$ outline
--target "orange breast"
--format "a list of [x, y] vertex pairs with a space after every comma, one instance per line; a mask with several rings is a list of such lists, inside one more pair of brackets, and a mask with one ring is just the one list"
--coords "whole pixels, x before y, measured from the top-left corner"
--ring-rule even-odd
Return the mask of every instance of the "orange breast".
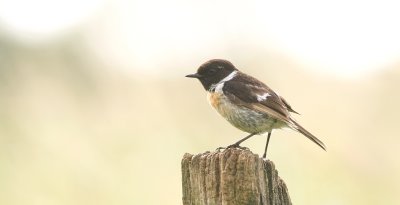
[[218, 109], [218, 105], [219, 106], [221, 102], [219, 101], [221, 101], [220, 97], [221, 99], [221, 95], [220, 93], [212, 92], [213, 93], [208, 93], [208, 100], [211, 105], [216, 109]]

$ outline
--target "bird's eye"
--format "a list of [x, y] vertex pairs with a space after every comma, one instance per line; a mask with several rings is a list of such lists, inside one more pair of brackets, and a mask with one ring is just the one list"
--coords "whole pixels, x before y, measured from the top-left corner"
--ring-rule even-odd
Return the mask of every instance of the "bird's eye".
[[211, 69], [210, 68], [209, 73], [212, 74], [216, 73], [217, 70], [215, 69]]

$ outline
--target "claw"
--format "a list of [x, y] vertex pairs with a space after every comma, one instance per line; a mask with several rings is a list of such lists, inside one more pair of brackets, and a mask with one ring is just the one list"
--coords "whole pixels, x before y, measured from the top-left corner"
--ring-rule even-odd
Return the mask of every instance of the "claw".
[[226, 147], [219, 147], [215, 150], [217, 151], [221, 151], [221, 149], [237, 148], [240, 149], [245, 150], [249, 150], [249, 148], [240, 146], [241, 145], [235, 144], [233, 144]]
[[237, 146], [238, 147], [234, 147], [242, 150], [251, 150], [247, 147]]

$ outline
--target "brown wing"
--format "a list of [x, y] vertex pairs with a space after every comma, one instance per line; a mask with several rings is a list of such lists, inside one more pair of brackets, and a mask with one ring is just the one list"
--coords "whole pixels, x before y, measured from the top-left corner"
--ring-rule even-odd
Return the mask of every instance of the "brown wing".
[[223, 89], [224, 94], [231, 100], [238, 104], [251, 109], [268, 115], [274, 117], [274, 118], [287, 123], [287, 125], [293, 129], [298, 131], [315, 143], [323, 149], [326, 150], [326, 148], [323, 142], [309, 132], [299, 124], [290, 116], [289, 112], [295, 112], [286, 101], [267, 86], [261, 82], [254, 78], [243, 73], [239, 73], [239, 74], [234, 80], [225, 82]]
[[233, 101], [251, 109], [264, 113], [282, 121], [290, 123], [290, 117], [288, 108], [278, 95], [271, 89], [263, 83], [252, 77], [242, 73], [239, 73], [237, 77], [233, 80], [225, 82], [223, 89], [224, 94], [226, 94]]
[[293, 112], [294, 113], [299, 114], [297, 111], [293, 110], [289, 103], [282, 97], [280, 96], [281, 101], [284, 103], [287, 108], [289, 112]]

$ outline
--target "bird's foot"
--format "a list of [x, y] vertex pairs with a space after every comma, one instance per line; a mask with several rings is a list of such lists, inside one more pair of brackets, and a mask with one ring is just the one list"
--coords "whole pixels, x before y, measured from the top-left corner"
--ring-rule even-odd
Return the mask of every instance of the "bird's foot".
[[222, 149], [237, 148], [238, 149], [245, 150], [249, 150], [249, 148], [240, 146], [239, 144], [233, 144], [231, 145], [230, 145], [226, 147], [219, 147], [215, 150], [218, 151], [220, 151]]
[[264, 153], [262, 157], [264, 159], [266, 159], [266, 153]]

